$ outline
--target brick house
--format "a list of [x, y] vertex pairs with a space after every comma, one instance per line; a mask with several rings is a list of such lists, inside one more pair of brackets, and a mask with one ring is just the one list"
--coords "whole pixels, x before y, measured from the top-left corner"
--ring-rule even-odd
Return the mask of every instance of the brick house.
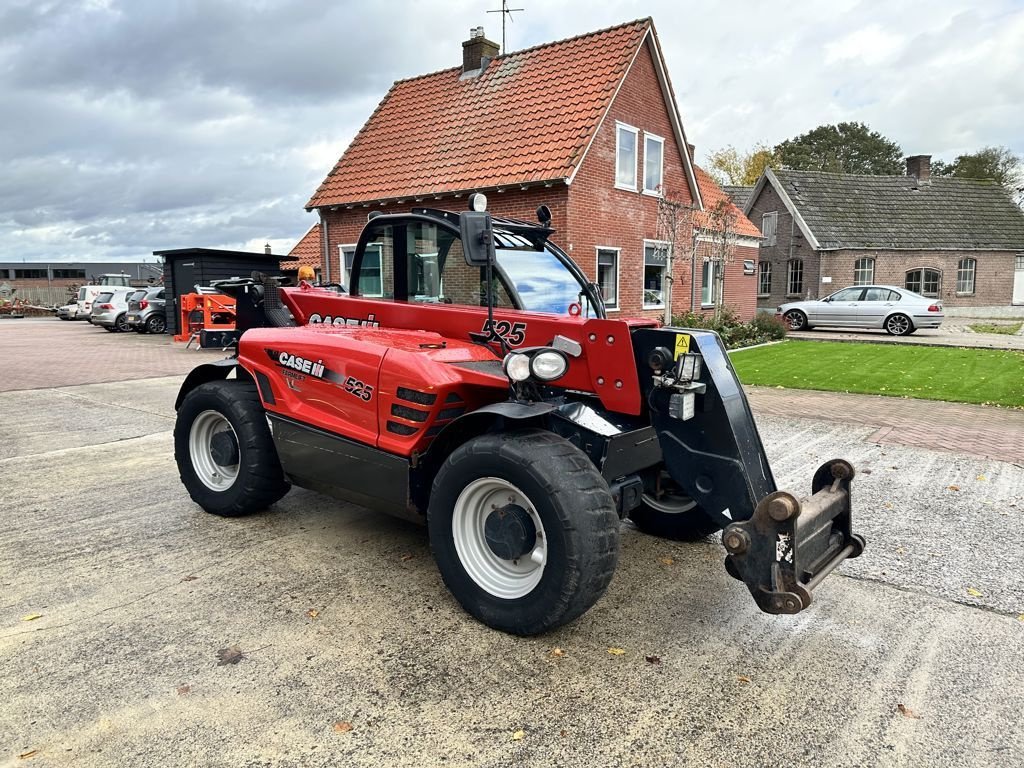
[[1001, 186], [987, 181], [930, 176], [930, 156], [907, 157], [907, 176], [872, 176], [789, 170], [766, 170], [748, 197], [743, 210], [764, 232], [758, 268], [758, 309], [772, 309], [787, 300], [822, 297], [849, 285], [875, 283], [902, 286], [926, 296], [940, 298], [948, 309], [1024, 304], [1024, 215]]
[[[610, 311], [630, 316], [663, 317], [669, 285], [673, 313], [714, 304], [714, 291], [722, 287], [726, 303], [748, 318], [755, 310], [755, 276], [743, 264], [755, 260], [760, 233], [734, 205], [733, 251], [724, 266], [725, 282], [716, 282], [701, 255], [691, 264], [691, 245], [707, 250], [709, 220], [703, 211], [709, 200], [729, 202], [718, 186], [693, 163], [652, 20], [647, 18], [569, 39], [503, 55], [478, 27], [463, 45], [463, 66], [396, 82], [306, 205], [319, 214], [321, 280], [346, 284], [354, 246], [370, 211], [401, 212], [417, 207], [462, 210], [471, 191], [486, 192], [491, 213], [533, 221], [538, 205], [547, 205], [552, 213], [553, 241], [569, 254], [590, 278], [600, 283]], [[672, 260], [658, 221], [659, 199], [665, 198], [695, 209], [692, 228], [678, 234]]]

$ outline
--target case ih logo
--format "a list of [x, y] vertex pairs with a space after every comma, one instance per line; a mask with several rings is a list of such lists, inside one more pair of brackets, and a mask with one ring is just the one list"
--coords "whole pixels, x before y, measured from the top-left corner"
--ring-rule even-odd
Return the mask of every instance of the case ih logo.
[[371, 313], [365, 319], [349, 318], [328, 315], [323, 316], [318, 313], [312, 313], [309, 318], [308, 324], [342, 326], [369, 327], [379, 327], [380, 323], [375, 318], [375, 314]]
[[297, 387], [292, 384], [292, 379], [300, 381], [307, 375], [328, 381], [342, 387], [346, 392], [365, 402], [369, 402], [373, 396], [374, 387], [351, 376], [347, 377], [326, 367], [321, 359], [315, 360], [304, 358], [286, 351], [280, 351], [266, 348], [267, 355], [279, 367], [286, 369], [283, 373], [289, 380], [289, 387], [298, 391]]

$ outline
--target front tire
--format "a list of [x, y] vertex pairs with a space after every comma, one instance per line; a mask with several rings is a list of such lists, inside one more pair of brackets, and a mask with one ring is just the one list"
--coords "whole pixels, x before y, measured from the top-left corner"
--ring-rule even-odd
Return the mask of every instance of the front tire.
[[255, 385], [237, 379], [204, 383], [188, 393], [179, 409], [174, 430], [175, 457], [181, 479], [193, 501], [209, 513], [230, 517], [242, 515], [264, 509], [280, 499], [291, 488], [284, 476]]
[[669, 476], [667, 472], [661, 471], [656, 488], [644, 491], [640, 505], [629, 513], [630, 520], [642, 531], [650, 535], [677, 541], [697, 541], [721, 529], [722, 526], [710, 518], [697, 502], [684, 493]]
[[784, 317], [791, 331], [799, 331], [808, 329], [808, 323], [806, 314], [799, 310], [791, 310], [785, 313]]
[[606, 483], [587, 457], [566, 440], [542, 429], [484, 435], [468, 441], [449, 456], [435, 478], [428, 510], [428, 530], [432, 551], [445, 584], [467, 612], [490, 627], [518, 635], [533, 635], [558, 627], [582, 615], [604, 594], [618, 562], [619, 520]]
[[885, 329], [890, 335], [899, 336], [903, 336], [908, 335], [913, 332], [914, 328], [910, 318], [902, 314], [895, 314], [886, 319], [885, 324]]

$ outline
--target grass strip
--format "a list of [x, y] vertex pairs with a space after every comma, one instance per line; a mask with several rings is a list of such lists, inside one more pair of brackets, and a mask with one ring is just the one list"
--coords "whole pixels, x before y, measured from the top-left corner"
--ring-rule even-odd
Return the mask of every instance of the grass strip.
[[1024, 351], [936, 347], [895, 344], [867, 344], [803, 341], [788, 341], [780, 344], [735, 351], [729, 356], [742, 382], [750, 385], [883, 395], [1024, 408]]

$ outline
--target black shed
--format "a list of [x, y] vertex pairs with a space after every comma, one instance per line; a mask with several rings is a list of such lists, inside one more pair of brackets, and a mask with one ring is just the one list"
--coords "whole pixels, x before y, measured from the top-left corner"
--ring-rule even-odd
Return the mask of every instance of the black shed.
[[202, 248], [184, 248], [158, 251], [153, 254], [162, 257], [164, 262], [163, 273], [167, 301], [168, 327], [170, 334], [181, 333], [180, 324], [179, 295], [195, 292], [195, 285], [207, 287], [214, 281], [237, 277], [245, 277], [255, 270], [272, 275], [281, 275], [280, 262], [297, 261], [297, 257], [265, 253]]

